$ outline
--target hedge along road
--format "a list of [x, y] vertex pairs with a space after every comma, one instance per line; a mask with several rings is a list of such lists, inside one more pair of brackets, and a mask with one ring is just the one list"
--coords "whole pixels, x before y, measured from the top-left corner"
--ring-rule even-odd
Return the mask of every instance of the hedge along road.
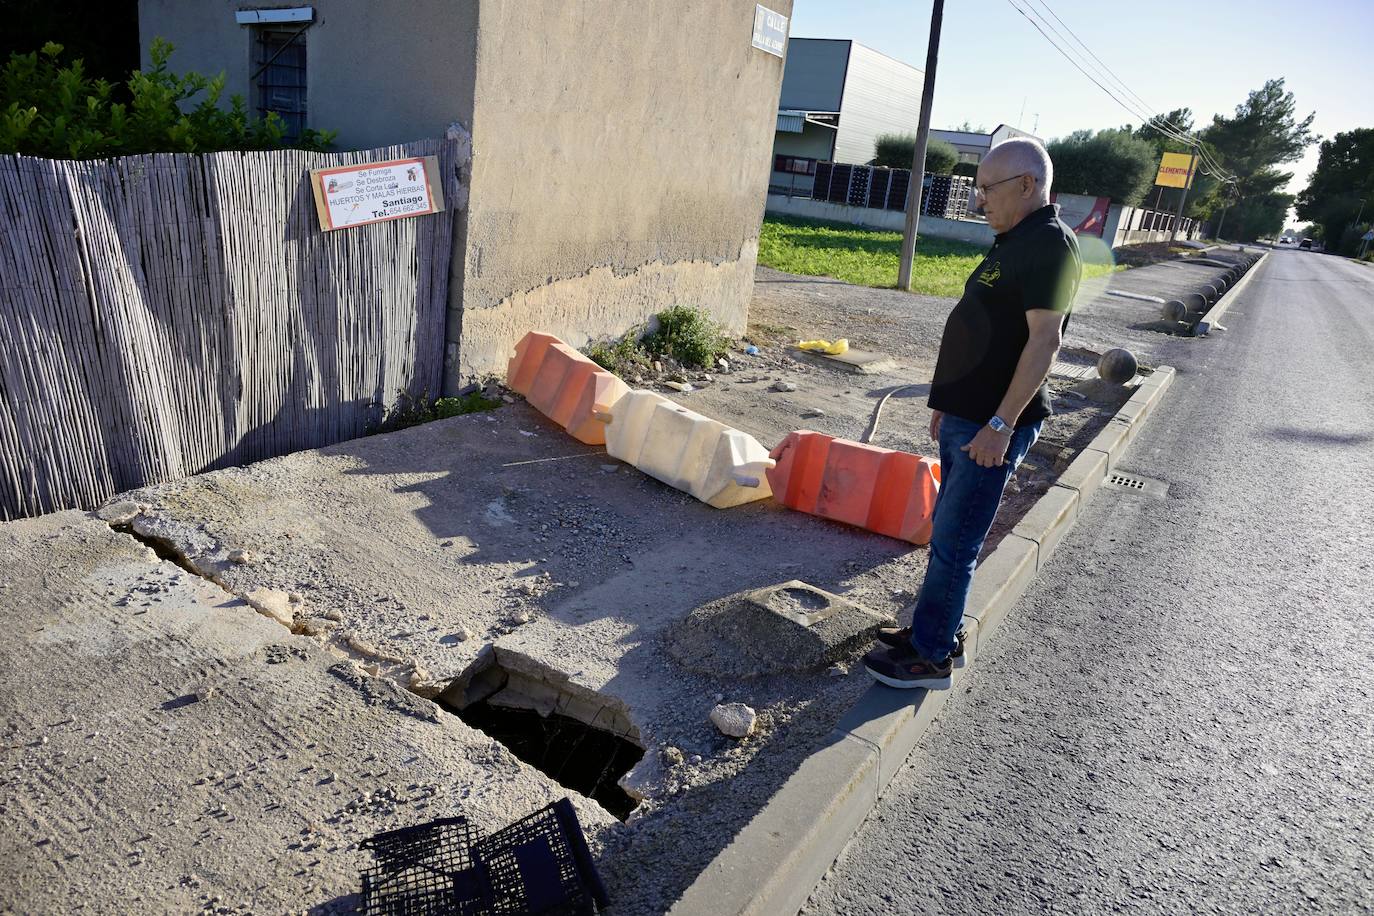
[[1367, 662], [1374, 653], [1374, 487], [1374, 412], [1366, 397], [1374, 387], [1374, 276], [1357, 264], [1304, 252], [1276, 252], [1228, 314], [1227, 332], [1193, 343], [1169, 395], [1133, 446], [1121, 470], [1168, 483], [1165, 497], [1101, 488], [1051, 562], [978, 659], [962, 696], [954, 698], [802, 912], [809, 914], [1099, 912], [1371, 912], [1374, 890], [1368, 838], [1374, 834], [1374, 675]]

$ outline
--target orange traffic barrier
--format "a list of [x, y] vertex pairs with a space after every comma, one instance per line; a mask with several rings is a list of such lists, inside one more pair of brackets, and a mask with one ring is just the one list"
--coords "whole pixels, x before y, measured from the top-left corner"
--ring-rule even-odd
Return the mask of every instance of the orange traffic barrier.
[[775, 498], [788, 507], [921, 545], [930, 541], [934, 507], [939, 488], [940, 466], [936, 459], [836, 438], [812, 431], [791, 432], [769, 455], [778, 463], [766, 472]]
[[625, 383], [553, 335], [531, 331], [517, 343], [515, 355], [508, 364], [507, 385], [579, 440], [587, 444], [600, 445], [605, 443], [605, 430], [612, 408], [630, 390]]

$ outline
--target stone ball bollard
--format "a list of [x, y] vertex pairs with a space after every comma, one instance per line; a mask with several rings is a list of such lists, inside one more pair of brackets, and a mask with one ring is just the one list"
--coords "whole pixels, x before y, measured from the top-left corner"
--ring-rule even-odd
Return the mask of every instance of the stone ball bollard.
[[1105, 352], [1100, 356], [1097, 367], [1099, 376], [1110, 383], [1119, 384], [1124, 384], [1136, 375], [1138, 368], [1138, 362], [1136, 358], [1130, 351], [1123, 348], [1113, 348]]
[[[1187, 306], [1179, 300], [1169, 300], [1162, 306], [1162, 316], [1164, 320], [1178, 322], [1186, 319], [1188, 312]], [[1106, 359], [1108, 354], [1119, 352], [1127, 353], [1127, 351], [1114, 349], [1103, 355], [1102, 360]], [[1106, 379], [1106, 374], [1099, 369], [1099, 373]]]

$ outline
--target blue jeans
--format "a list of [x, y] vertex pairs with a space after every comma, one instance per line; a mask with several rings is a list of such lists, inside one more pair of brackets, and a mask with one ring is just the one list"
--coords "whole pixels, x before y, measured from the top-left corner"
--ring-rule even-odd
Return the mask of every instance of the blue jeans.
[[926, 660], [939, 662], [949, 656], [955, 647], [955, 634], [960, 625], [977, 560], [998, 509], [1006, 483], [1039, 436], [1041, 421], [1014, 429], [1004, 463], [999, 467], [982, 468], [960, 448], [970, 443], [984, 425], [946, 414], [941, 420], [939, 435], [941, 481], [933, 516], [933, 529], [926, 576], [913, 611], [911, 643], [915, 650]]

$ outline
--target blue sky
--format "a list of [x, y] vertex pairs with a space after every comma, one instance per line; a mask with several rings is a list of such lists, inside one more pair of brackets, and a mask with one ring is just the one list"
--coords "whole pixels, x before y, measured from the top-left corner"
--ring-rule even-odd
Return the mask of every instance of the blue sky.
[[[1315, 110], [1314, 130], [1325, 137], [1356, 127], [1374, 127], [1374, 0], [1295, 0], [1291, 2], [1217, 0], [1207, 3], [1123, 3], [1112, 0], [1014, 0], [1018, 6], [1037, 13], [1071, 41], [1064, 28], [1045, 11], [1047, 7], [1136, 94], [1158, 113], [1187, 105], [1199, 127], [1217, 113], [1229, 114], [1268, 79], [1283, 77], [1296, 99], [1301, 117]], [[946, 0], [932, 120], [933, 127], [950, 127], [965, 120], [990, 128], [1003, 122], [1029, 130], [1048, 140], [1076, 129], [1109, 127], [1143, 120], [1122, 108], [1071, 64], [1006, 0]], [[931, 10], [931, 0], [795, 0], [789, 33], [795, 37], [849, 38], [924, 70]], [[1315, 144], [1303, 159], [1283, 167], [1296, 174], [1289, 191], [1302, 189], [1318, 158]]]

